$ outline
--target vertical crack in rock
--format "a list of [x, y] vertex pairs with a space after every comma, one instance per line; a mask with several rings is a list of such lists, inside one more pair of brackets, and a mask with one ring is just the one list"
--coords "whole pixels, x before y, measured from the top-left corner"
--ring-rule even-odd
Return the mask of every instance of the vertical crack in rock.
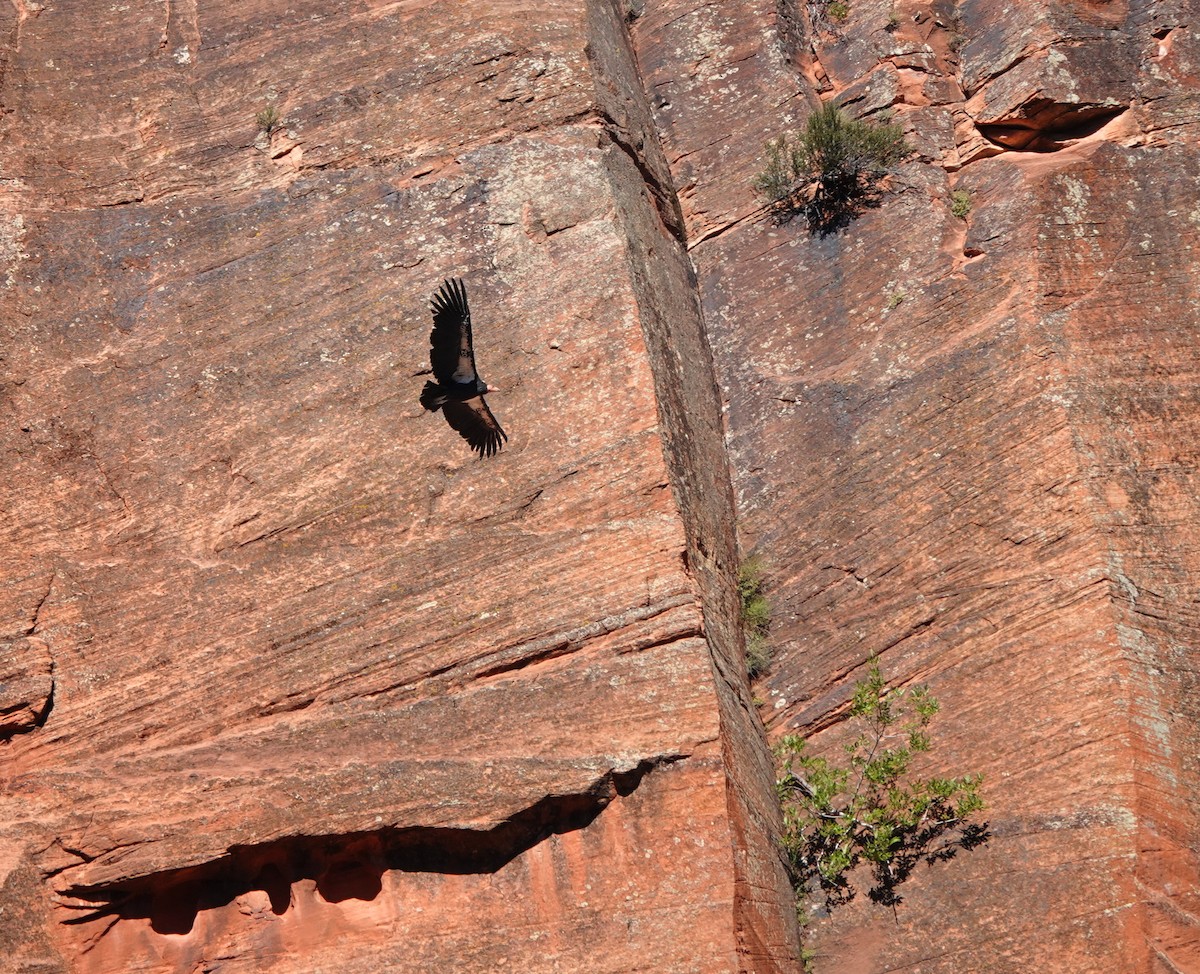
[[612, 143], [624, 153], [637, 169], [650, 192], [663, 225], [677, 241], [686, 246], [687, 241], [679, 202], [673, 188], [663, 182], [663, 177], [647, 164], [644, 144], [640, 140], [637, 146], [631, 145], [624, 127], [611, 116], [602, 112], [601, 117], [606, 134]]
[[[158, 934], [188, 934], [201, 911], [218, 909], [253, 891], [265, 891], [273, 914], [282, 915], [293, 903], [292, 885], [302, 880], [312, 880], [320, 897], [328, 903], [375, 899], [382, 891], [385, 872], [398, 871], [464, 875], [494, 873], [547, 838], [587, 828], [612, 801], [631, 795], [652, 771], [687, 758], [687, 754], [671, 753], [644, 758], [625, 770], [611, 769], [578, 794], [547, 795], [491, 828], [409, 826], [321, 836], [293, 835], [266, 842], [231, 846], [223, 857], [196, 865], [101, 884], [74, 884], [62, 890], [65, 908], [76, 912], [62, 922], [72, 925], [104, 921], [95, 941], [122, 919], [146, 919]], [[102, 858], [74, 852], [87, 862]]]
[[689, 568], [698, 585], [717, 692], [735, 883], [734, 918], [739, 940], [739, 971], [790, 970], [798, 955], [791, 890], [778, 853], [779, 810], [774, 797], [772, 762], [763, 731], [749, 699], [735, 587], [734, 505], [719, 395], [680, 206], [625, 21], [610, 0], [589, 0], [588, 9], [590, 62], [602, 113], [613, 145], [606, 154], [614, 201], [626, 235], [629, 268], [655, 386], [666, 463], [687, 536]]

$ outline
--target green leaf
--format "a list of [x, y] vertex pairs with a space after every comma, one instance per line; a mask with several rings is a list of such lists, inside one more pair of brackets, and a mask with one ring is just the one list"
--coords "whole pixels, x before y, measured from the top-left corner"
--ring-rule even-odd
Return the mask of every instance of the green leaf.
[[[800, 735], [787, 735], [774, 747], [780, 770], [777, 788], [783, 807], [783, 851], [799, 897], [816, 882], [825, 890], [828, 906], [844, 902], [856, 894], [850, 871], [862, 861], [870, 862], [874, 881], [868, 893], [875, 902], [894, 906], [900, 899], [895, 889], [919, 863], [943, 861], [960, 849], [971, 850], [988, 839], [988, 829], [969, 818], [985, 808], [980, 792], [982, 775], [920, 777], [911, 773], [912, 755], [932, 750], [933, 740], [926, 726], [939, 707], [926, 687], [889, 691], [877, 661], [872, 659], [853, 693], [848, 717], [865, 728], [844, 745], [840, 755], [811, 754]], [[903, 746], [886, 746], [900, 740]]]
[[824, 232], [840, 221], [853, 215], [870, 197], [885, 174], [911, 152], [900, 126], [889, 122], [877, 123], [848, 118], [833, 103], [826, 103], [811, 113], [801, 135], [784, 134], [767, 142], [764, 148], [766, 166], [752, 181], [753, 188], [781, 213], [790, 215], [804, 210], [809, 215], [811, 228]]

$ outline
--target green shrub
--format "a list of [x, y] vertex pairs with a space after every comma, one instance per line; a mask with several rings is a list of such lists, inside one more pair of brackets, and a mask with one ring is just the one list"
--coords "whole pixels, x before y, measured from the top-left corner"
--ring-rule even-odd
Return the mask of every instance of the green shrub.
[[850, 874], [862, 863], [871, 870], [870, 900], [893, 907], [902, 900], [896, 889], [922, 860], [930, 863], [952, 859], [960, 849], [973, 849], [991, 837], [986, 825], [970, 820], [985, 807], [979, 792], [983, 776], [921, 778], [909, 773], [913, 756], [930, 750], [932, 742], [926, 728], [940, 706], [925, 686], [908, 691], [887, 689], [878, 664], [872, 661], [866, 679], [856, 685], [849, 716], [864, 728], [846, 747], [844, 764], [808, 753], [803, 739], [793, 734], [783, 738], [775, 750], [780, 772], [776, 787], [784, 814], [783, 848], [798, 899], [819, 889], [829, 907], [848, 901], [857, 893]]
[[827, 14], [833, 19], [840, 22], [846, 20], [849, 15], [849, 7], [847, 3], [842, 0], [831, 0], [826, 7]]
[[746, 663], [751, 680], [765, 672], [771, 661], [771, 652], [767, 637], [770, 625], [771, 611], [769, 602], [763, 592], [763, 562], [756, 556], [752, 556], [740, 566], [738, 574], [738, 591], [740, 600], [742, 624], [746, 642]]
[[803, 132], [798, 135], [783, 135], [766, 143], [766, 167], [753, 179], [753, 186], [781, 219], [804, 213], [813, 232], [828, 233], [845, 225], [863, 208], [876, 203], [879, 185], [885, 175], [911, 151], [904, 139], [901, 125], [886, 123], [875, 123], [847, 118], [834, 104], [825, 104], [810, 115]]
[[278, 111], [274, 105], [269, 105], [256, 114], [255, 119], [259, 129], [269, 136], [275, 130], [282, 124], [282, 119]]
[[786, 134], [770, 140], [765, 144], [766, 164], [763, 170], [754, 178], [752, 185], [756, 192], [765, 197], [772, 206], [786, 205], [795, 192], [798, 177], [795, 171], [799, 165], [796, 155], [799, 150], [792, 141], [792, 137]]
[[972, 209], [972, 201], [969, 191], [959, 189], [952, 192], [951, 197], [951, 211], [954, 216], [960, 219], [965, 219]]

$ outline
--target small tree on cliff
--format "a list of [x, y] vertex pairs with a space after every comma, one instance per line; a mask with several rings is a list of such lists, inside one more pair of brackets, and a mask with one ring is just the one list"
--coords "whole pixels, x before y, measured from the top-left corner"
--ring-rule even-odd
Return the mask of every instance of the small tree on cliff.
[[891, 168], [911, 153], [900, 126], [849, 119], [833, 104], [825, 104], [809, 116], [804, 131], [798, 135], [785, 134], [766, 143], [766, 167], [754, 179], [753, 186], [781, 220], [801, 213], [806, 217], [811, 232], [824, 234], [843, 227], [864, 208], [877, 203], [880, 184]]
[[894, 907], [902, 900], [896, 889], [922, 860], [931, 863], [952, 859], [960, 849], [973, 849], [989, 839], [988, 825], [970, 820], [985, 807], [979, 791], [983, 776], [921, 778], [909, 773], [913, 756], [931, 750], [927, 726], [940, 707], [924, 686], [909, 690], [888, 690], [877, 663], [872, 661], [866, 679], [856, 685], [849, 716], [863, 728], [845, 747], [847, 762], [841, 765], [808, 753], [803, 738], [786, 736], [775, 749], [779, 767], [777, 787], [784, 814], [783, 848], [798, 900], [820, 890], [828, 908], [846, 902], [856, 894], [850, 874], [861, 864], [869, 865], [871, 880], [868, 896], [877, 903]]

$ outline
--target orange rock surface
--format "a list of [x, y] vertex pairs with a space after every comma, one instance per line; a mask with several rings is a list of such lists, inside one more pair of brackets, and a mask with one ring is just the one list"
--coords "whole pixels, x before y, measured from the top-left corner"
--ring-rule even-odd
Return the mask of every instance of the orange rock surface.
[[[1198, 390], [1197, 187], [1195, 5], [850, 2], [847, 19], [819, 18], [820, 4], [656, 5], [636, 27], [647, 85], [665, 102], [656, 116], [681, 194], [712, 347], [725, 399], [742, 544], [769, 561], [777, 660], [758, 688], [771, 735], [799, 730], [833, 753], [846, 738], [845, 702], [873, 653], [894, 683], [928, 682], [943, 704], [932, 771], [983, 771], [993, 838], [988, 847], [913, 877], [897, 916], [861, 901], [811, 925], [816, 971], [1083, 972], [1200, 970], [1200, 827], [1194, 795], [1200, 783], [1196, 647]], [[893, 178], [892, 193], [840, 235], [809, 237], [801, 221], [771, 226], [743, 177], [760, 165], [748, 148], [801, 121], [817, 98], [833, 99], [859, 117], [892, 111], [918, 152]], [[965, 220], [950, 211], [954, 190], [969, 194]]]
[[[21, 971], [784, 971], [796, 953], [790, 900], [774, 848], [769, 759], [738, 662], [732, 503], [717, 394], [674, 201], [621, 17], [609, 4], [263, 4], [19, 5], [3, 14], [4, 399], [4, 788], [0, 811], [4, 955]], [[492, 401], [511, 437], [502, 454], [483, 464], [416, 401], [428, 355], [429, 295], [445, 275], [468, 280], [481, 368], [504, 392]], [[278, 125], [255, 121], [270, 106]]]
[[[1194, 4], [851, 1], [843, 21], [799, 1], [309, 2], [75, 4], [18, 0], [0, 12], [0, 512], [0, 954], [21, 974], [126, 972], [779, 972], [799, 969], [791, 896], [778, 856], [769, 752], [744, 674], [734, 578], [739, 544], [768, 563], [777, 659], [756, 689], [769, 736], [799, 728], [828, 750], [845, 740], [844, 703], [872, 653], [896, 683], [928, 682], [941, 701], [937, 771], [983, 771], [994, 838], [986, 848], [917, 874], [896, 917], [860, 902], [809, 927], [818, 971], [1200, 971], [1196, 658], [1197, 498], [1197, 43]], [[916, 148], [879, 207], [825, 238], [769, 220], [749, 187], [767, 138], [799, 124], [821, 98], [867, 118], [892, 109]], [[483, 463], [419, 403], [433, 289], [452, 274], [468, 282], [481, 372], [503, 391], [488, 400], [511, 440]], [[965, 220], [950, 212], [954, 190], [970, 193]]]

